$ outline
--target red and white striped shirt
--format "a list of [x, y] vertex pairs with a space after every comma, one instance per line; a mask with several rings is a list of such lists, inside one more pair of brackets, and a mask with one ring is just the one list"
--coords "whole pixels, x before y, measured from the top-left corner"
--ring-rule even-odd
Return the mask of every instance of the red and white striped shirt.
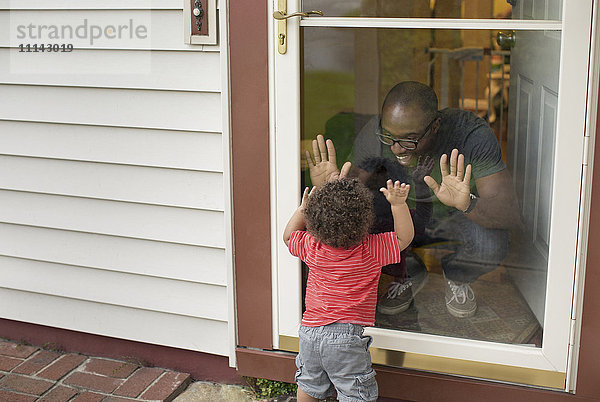
[[310, 327], [323, 326], [334, 322], [351, 323], [367, 326], [374, 326], [378, 282], [383, 266], [400, 262], [401, 256], [396, 236], [394, 232], [369, 235], [363, 242], [349, 249], [331, 247], [317, 241], [305, 231], [294, 231], [291, 236], [289, 246], [291, 254], [300, 258], [308, 265], [309, 269], [305, 302], [306, 306], [301, 325]]

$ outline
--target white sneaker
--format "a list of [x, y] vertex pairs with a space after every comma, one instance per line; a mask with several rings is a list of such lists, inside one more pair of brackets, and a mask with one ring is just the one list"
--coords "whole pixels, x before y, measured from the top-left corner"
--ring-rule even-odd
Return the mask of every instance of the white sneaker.
[[381, 314], [392, 315], [398, 314], [407, 310], [412, 302], [414, 298], [427, 282], [429, 278], [428, 271], [425, 269], [413, 278], [410, 278], [402, 282], [391, 282], [388, 286], [387, 292], [379, 298], [377, 309]]
[[451, 315], [458, 318], [465, 318], [473, 316], [476, 312], [477, 306], [474, 293], [469, 283], [455, 282], [444, 277], [446, 284], [446, 291], [445, 295], [446, 307]]

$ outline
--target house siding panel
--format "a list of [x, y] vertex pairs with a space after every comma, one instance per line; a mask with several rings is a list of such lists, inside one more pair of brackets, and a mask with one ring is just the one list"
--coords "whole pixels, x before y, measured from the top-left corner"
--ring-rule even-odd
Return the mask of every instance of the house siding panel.
[[100, 3], [96, 2], [72, 0], [20, 0], [18, 3], [13, 0], [0, 0], [0, 10], [7, 10], [11, 9], [24, 10], [68, 10], [81, 9], [98, 10], [103, 9], [108, 10], [131, 9], [181, 9], [180, 0], [104, 0]]
[[200, 93], [177, 91], [117, 89], [68, 87], [12, 85], [0, 85], [0, 120], [30, 121], [35, 122], [80, 124], [163, 129], [220, 132], [222, 123], [220, 94], [204, 92]]
[[15, 290], [0, 287], [0, 316], [8, 319], [113, 337], [222, 355], [228, 355], [228, 339], [226, 322], [126, 307]]
[[231, 356], [234, 345], [231, 247], [229, 184], [227, 57], [218, 46], [192, 46], [183, 43], [182, 2], [170, 0], [89, 2], [28, 0], [17, 3], [0, 0], [0, 27], [20, 19], [77, 26], [85, 19], [106, 25], [130, 17], [147, 23], [152, 41], [134, 42], [107, 41], [94, 48], [81, 42], [72, 53], [30, 54], [31, 63], [16, 62], [19, 49], [4, 36], [0, 41], [0, 209], [0, 318], [221, 355]]
[[223, 212], [158, 206], [134, 203], [52, 195], [24, 192], [0, 190], [0, 222], [103, 234], [200, 246], [225, 247]]
[[221, 133], [125, 128], [85, 125], [36, 123], [3, 121], [0, 135], [1, 153], [6, 155], [39, 157], [109, 163], [222, 172], [224, 155]]
[[[4, 267], [2, 285], [7, 288], [29, 292], [75, 299], [172, 314], [203, 318], [227, 322], [227, 304], [225, 287], [198, 283], [145, 276], [52, 263], [42, 262], [10, 257], [0, 257], [0, 265]], [[157, 294], [169, 295], [166, 297], [156, 297]]]
[[[124, 52], [120, 50], [91, 50], [77, 49], [75, 53], [44, 53], [44, 63], [20, 66], [16, 72], [10, 68], [10, 57], [18, 57], [18, 48], [0, 48], [0, 84], [44, 85], [116, 88], [210, 92], [220, 92], [220, 53], [197, 52], [193, 54], [179, 51], [166, 51], [154, 52], [149, 58], [147, 52]], [[151, 74], [141, 74], [136, 70], [138, 66], [149, 69]]]
[[0, 168], [12, 174], [0, 176], [0, 189], [38, 192], [50, 194], [134, 202], [147, 204], [224, 211], [223, 190], [223, 177], [222, 173], [121, 165], [36, 158], [7, 156], [0, 156]]
[[224, 249], [171, 243], [73, 231], [0, 223], [0, 255], [4, 256], [51, 262], [135, 274], [223, 286], [227, 285]]

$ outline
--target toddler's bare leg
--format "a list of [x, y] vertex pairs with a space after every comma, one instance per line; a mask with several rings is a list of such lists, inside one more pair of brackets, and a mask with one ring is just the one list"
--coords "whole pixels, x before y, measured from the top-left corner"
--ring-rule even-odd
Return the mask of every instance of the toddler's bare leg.
[[297, 398], [298, 402], [318, 402], [319, 400], [307, 394], [298, 387], [297, 390]]

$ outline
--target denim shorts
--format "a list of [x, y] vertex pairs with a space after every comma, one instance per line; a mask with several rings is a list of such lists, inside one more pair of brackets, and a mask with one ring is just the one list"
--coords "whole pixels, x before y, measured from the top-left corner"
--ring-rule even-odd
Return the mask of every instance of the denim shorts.
[[363, 327], [359, 325], [346, 323], [335, 323], [324, 326], [318, 327], [307, 327], [301, 326], [299, 330], [299, 353], [296, 359], [297, 370], [295, 378], [298, 385], [306, 394], [318, 399], [323, 399], [332, 395], [335, 387], [339, 401], [375, 401], [378, 396], [378, 389], [375, 377], [375, 372], [372, 368], [370, 355], [368, 348], [372, 341], [371, 336], [363, 336]]

